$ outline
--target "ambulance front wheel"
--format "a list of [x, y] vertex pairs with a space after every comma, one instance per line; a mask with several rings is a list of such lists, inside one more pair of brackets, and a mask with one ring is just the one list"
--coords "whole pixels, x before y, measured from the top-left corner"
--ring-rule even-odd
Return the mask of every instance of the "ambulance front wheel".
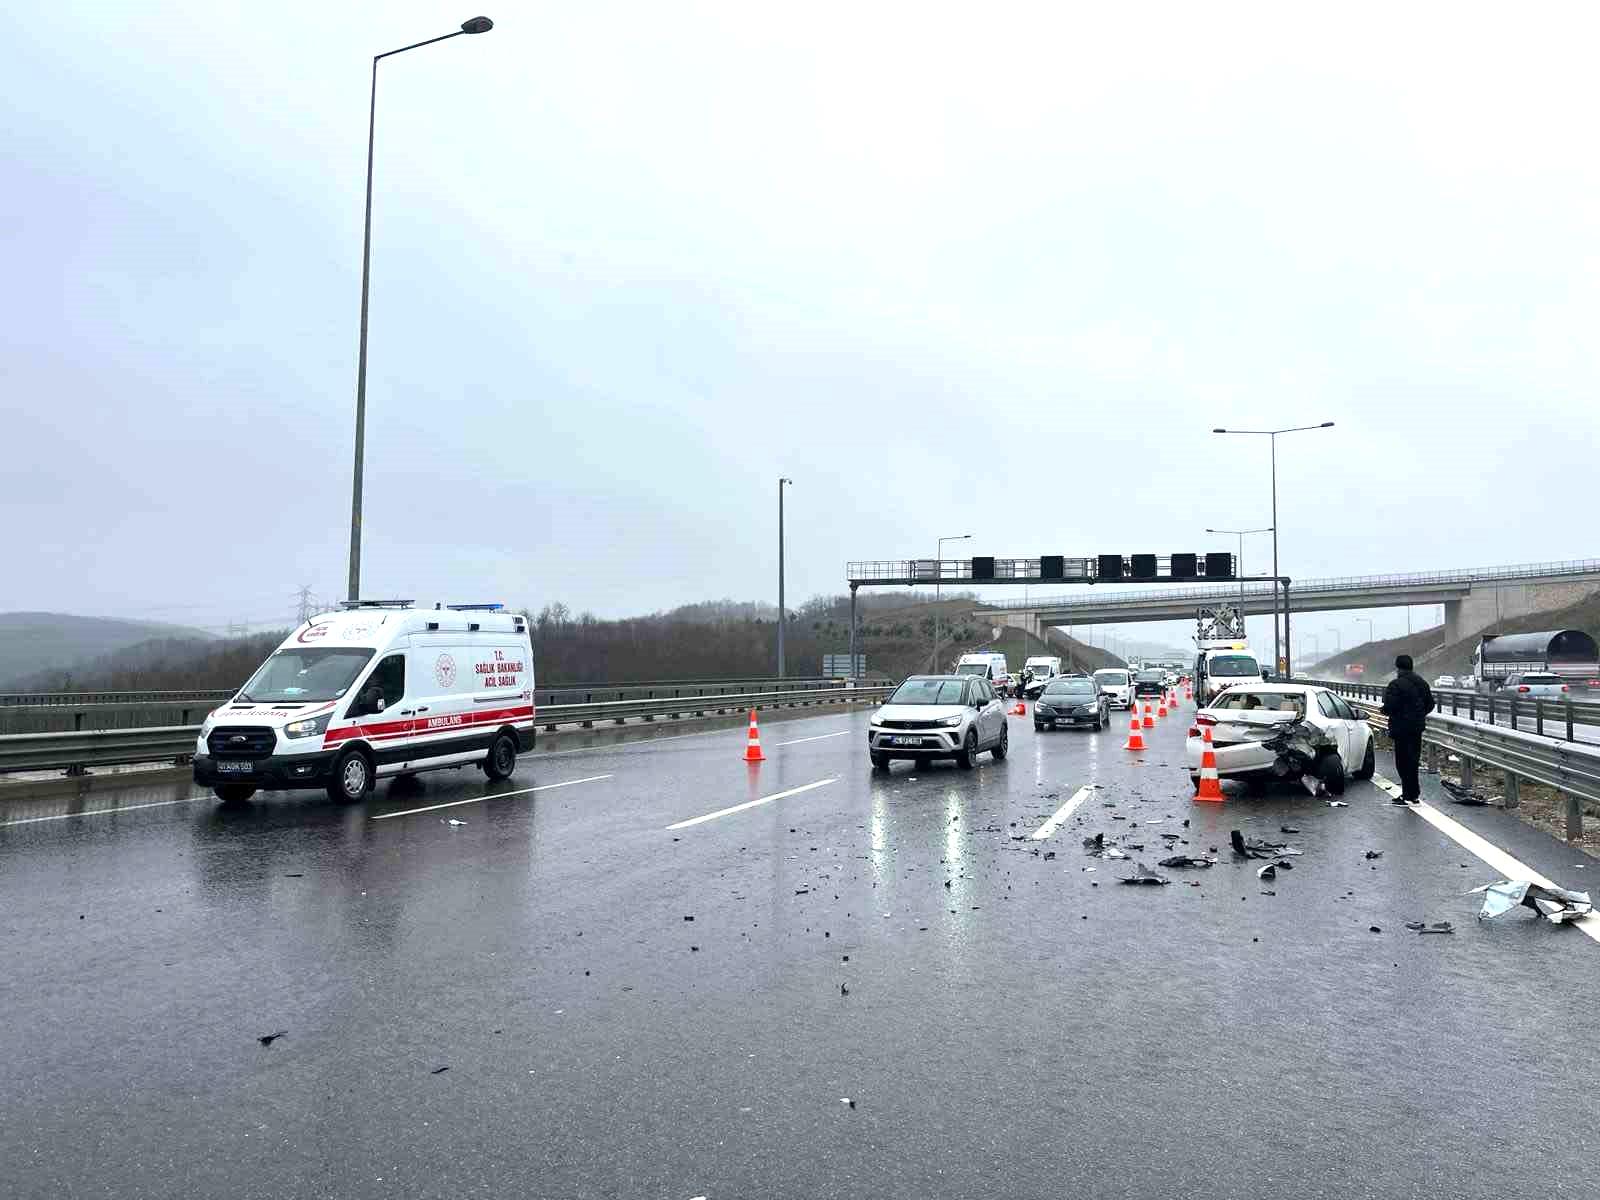
[[515, 769], [517, 749], [516, 743], [509, 735], [502, 733], [495, 739], [483, 764], [483, 769], [490, 780], [498, 781], [510, 778]]
[[351, 750], [346, 752], [336, 761], [328, 788], [329, 798], [340, 803], [357, 803], [363, 800], [373, 788], [374, 776], [370, 760], [359, 750]]

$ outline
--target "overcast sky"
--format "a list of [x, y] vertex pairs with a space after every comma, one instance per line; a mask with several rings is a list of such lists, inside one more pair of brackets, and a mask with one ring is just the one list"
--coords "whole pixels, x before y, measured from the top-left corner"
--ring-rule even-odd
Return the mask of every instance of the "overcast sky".
[[[1214, 5], [658, 4], [486, 7], [497, 28], [388, 59], [379, 67], [364, 592], [636, 613], [714, 597], [775, 599], [775, 479], [789, 474], [789, 597], [841, 590], [846, 559], [931, 556], [938, 535], [973, 532], [970, 552], [1004, 555], [1233, 549], [1202, 529], [1270, 523], [1267, 443], [1208, 430], [1337, 421], [1336, 428], [1279, 441], [1282, 569], [1301, 578], [1595, 556], [1583, 494], [1597, 475], [1595, 330], [1600, 327], [1596, 19], [1593, 5]], [[288, 613], [296, 586], [341, 595], [347, 546], [368, 69], [371, 54], [448, 31], [477, 9], [427, 3], [229, 5], [103, 0], [0, 12], [8, 117], [0, 127], [6, 582], [0, 606], [213, 623]], [[1265, 566], [1266, 537], [1247, 544], [1247, 567]]]

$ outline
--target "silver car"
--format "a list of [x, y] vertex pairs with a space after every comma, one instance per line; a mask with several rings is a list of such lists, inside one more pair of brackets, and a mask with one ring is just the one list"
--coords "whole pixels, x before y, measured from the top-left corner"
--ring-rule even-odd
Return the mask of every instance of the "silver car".
[[1518, 675], [1512, 675], [1506, 680], [1502, 693], [1516, 698], [1562, 700], [1570, 698], [1569, 684], [1559, 676], [1550, 672], [1528, 672]]
[[869, 725], [869, 753], [873, 768], [883, 770], [896, 758], [919, 760], [954, 758], [963, 769], [972, 769], [979, 754], [988, 749], [996, 761], [1005, 758], [1010, 743], [1005, 709], [989, 680], [978, 676], [926, 675], [909, 677], [871, 717]]

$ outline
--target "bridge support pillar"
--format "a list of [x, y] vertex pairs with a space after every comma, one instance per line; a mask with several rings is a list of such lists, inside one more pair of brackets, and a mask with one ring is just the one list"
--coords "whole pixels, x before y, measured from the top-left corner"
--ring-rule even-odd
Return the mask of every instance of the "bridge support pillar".
[[1461, 628], [1461, 621], [1462, 601], [1458, 600], [1444, 601], [1444, 641], [1446, 645], [1452, 645], [1461, 640], [1465, 635]]

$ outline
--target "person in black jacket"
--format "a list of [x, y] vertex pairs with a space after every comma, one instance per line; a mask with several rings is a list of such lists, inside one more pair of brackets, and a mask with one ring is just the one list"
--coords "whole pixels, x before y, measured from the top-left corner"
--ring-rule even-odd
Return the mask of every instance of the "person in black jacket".
[[1398, 675], [1386, 687], [1381, 711], [1386, 715], [1397, 768], [1401, 780], [1402, 796], [1394, 804], [1414, 804], [1420, 800], [1420, 783], [1418, 777], [1422, 738], [1427, 714], [1435, 708], [1434, 698], [1427, 682], [1415, 673], [1411, 656], [1402, 653], [1395, 659]]

